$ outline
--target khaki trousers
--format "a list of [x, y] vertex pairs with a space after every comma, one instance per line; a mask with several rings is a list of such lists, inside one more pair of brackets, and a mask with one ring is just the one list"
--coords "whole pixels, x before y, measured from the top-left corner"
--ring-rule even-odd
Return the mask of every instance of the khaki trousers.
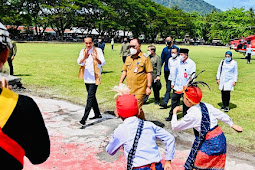
[[142, 104], [143, 106], [144, 99], [146, 95], [144, 94], [139, 95], [141, 94], [137, 95], [135, 95], [135, 96], [138, 101], [138, 105], [140, 112], [139, 116], [137, 116], [141, 119], [146, 120], [145, 117], [144, 113], [142, 109]]

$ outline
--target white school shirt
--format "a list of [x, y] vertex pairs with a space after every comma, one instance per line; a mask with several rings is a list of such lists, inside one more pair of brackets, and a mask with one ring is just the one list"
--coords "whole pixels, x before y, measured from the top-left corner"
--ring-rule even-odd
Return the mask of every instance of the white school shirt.
[[193, 72], [196, 72], [196, 65], [194, 61], [189, 58], [187, 58], [187, 59], [183, 64], [183, 62], [179, 60], [176, 67], [173, 69], [171, 77], [172, 81], [171, 85], [174, 85], [174, 87], [173, 89], [177, 91], [183, 90], [183, 86], [186, 86], [190, 77]]
[[[233, 83], [236, 82], [237, 82], [238, 76], [238, 66], [236, 61], [234, 60], [230, 61], [232, 62], [226, 62], [224, 59], [223, 64], [223, 66], [222, 63], [222, 61], [220, 62], [217, 73], [216, 78], [220, 80], [219, 88], [220, 90], [229, 91], [233, 91], [234, 89]], [[221, 66], [221, 64], [222, 66], [222, 71], [220, 75]]]
[[[133, 161], [133, 167], [138, 167], [149, 164], [154, 163], [160, 162], [162, 159], [160, 152], [156, 143], [156, 139], [159, 139], [163, 141], [165, 145], [165, 160], [173, 160], [175, 151], [175, 139], [173, 135], [172, 135], [164, 129], [155, 125], [154, 123], [148, 121], [144, 121], [144, 124], [142, 132], [138, 142], [134, 160]], [[122, 145], [124, 148], [124, 154], [126, 159], [128, 158], [128, 154], [132, 147], [136, 134], [139, 122], [139, 119], [135, 116], [124, 119], [123, 123], [118, 126], [115, 130], [109, 143], [106, 148], [107, 154], [114, 155]]]
[[180, 60], [178, 56], [175, 58], [171, 57], [170, 59], [169, 57], [168, 63], [168, 67], [170, 71], [170, 73], [168, 79], [168, 80], [172, 81], [173, 79], [173, 75], [172, 77], [175, 68], [177, 67], [178, 63], [179, 61], [180, 63]]
[[[194, 128], [199, 132], [201, 131], [201, 125], [202, 115], [201, 108], [199, 104], [197, 104], [188, 109], [187, 113], [179, 122], [177, 119], [177, 115], [175, 114], [173, 114], [172, 120], [171, 122], [172, 128], [174, 131], [178, 131]], [[205, 103], [206, 106], [208, 110], [210, 119], [210, 129], [214, 128], [218, 123], [218, 119], [219, 120], [225, 123], [231, 127], [232, 127], [233, 123], [231, 118], [225, 113], [216, 108], [209, 104]]]
[[96, 48], [97, 52], [97, 56], [98, 58], [101, 62], [101, 64], [97, 64], [97, 67], [100, 68], [100, 72], [101, 72], [101, 68], [105, 63], [105, 61], [103, 53], [101, 49], [99, 48], [93, 47], [89, 52], [89, 56], [84, 62], [80, 64], [81, 59], [84, 57], [83, 53], [84, 49], [81, 50], [79, 56], [77, 60], [78, 65], [83, 66], [85, 65], [84, 76], [84, 82], [88, 84], [94, 84], [95, 82], [95, 77], [93, 63], [93, 59], [91, 54], [93, 50], [93, 48]]

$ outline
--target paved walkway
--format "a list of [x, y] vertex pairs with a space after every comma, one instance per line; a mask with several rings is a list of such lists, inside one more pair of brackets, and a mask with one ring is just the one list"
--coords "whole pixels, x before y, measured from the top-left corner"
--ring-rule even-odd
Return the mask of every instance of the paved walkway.
[[[83, 129], [80, 129], [80, 127], [77, 123], [83, 115], [84, 107], [72, 104], [68, 102], [64, 101], [50, 99], [46, 99], [38, 97], [33, 97], [42, 112], [51, 140], [51, 155], [45, 163], [38, 165], [32, 165], [27, 158], [25, 161], [25, 170], [96, 170], [125, 170], [126, 166], [126, 162], [122, 150], [118, 151], [114, 156], [110, 156], [105, 152], [105, 148], [110, 138], [113, 131], [122, 121], [109, 114], [103, 114], [103, 118], [93, 122], [93, 121], [87, 122], [94, 124]], [[190, 146], [185, 146], [180, 140], [189, 138], [190, 142], [193, 140], [191, 135], [186, 133], [182, 134], [175, 134], [176, 138], [176, 151], [175, 158], [172, 162], [173, 166], [173, 170], [184, 170], [183, 165], [189, 153]], [[226, 170], [240, 170], [241, 168], [245, 170], [255, 170], [255, 165], [254, 167], [250, 161], [234, 159], [228, 157]], [[164, 151], [164, 147], [163, 143], [159, 142], [160, 146], [160, 150], [163, 156]], [[90, 117], [95, 116], [91, 112]], [[245, 157], [245, 153], [241, 156]]]

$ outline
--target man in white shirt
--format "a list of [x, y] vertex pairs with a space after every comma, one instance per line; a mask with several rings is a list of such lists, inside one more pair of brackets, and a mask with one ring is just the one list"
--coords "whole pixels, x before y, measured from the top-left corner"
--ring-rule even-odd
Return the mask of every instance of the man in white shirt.
[[96, 93], [98, 85], [101, 83], [100, 77], [101, 75], [101, 68], [105, 63], [105, 61], [103, 53], [101, 49], [96, 47], [94, 47], [94, 45], [93, 41], [91, 37], [86, 37], [85, 39], [84, 37], [85, 46], [86, 48], [81, 50], [78, 58], [77, 61], [78, 64], [85, 67], [84, 71], [84, 75], [83, 77], [86, 88], [88, 93], [87, 98], [87, 102], [84, 115], [79, 123], [83, 125], [87, 124], [85, 123], [89, 115], [91, 108], [93, 108], [95, 115], [94, 117], [90, 118], [91, 119], [101, 118], [102, 117], [100, 113], [96, 97]]
[[172, 82], [173, 76], [172, 77], [174, 70], [180, 61], [179, 57], [178, 56], [178, 50], [177, 48], [173, 48], [171, 52], [171, 56], [173, 57], [169, 58], [168, 63], [168, 67], [170, 71], [170, 73], [168, 79], [168, 81], [169, 79], [171, 83]]
[[[169, 113], [169, 115], [166, 119], [166, 121], [170, 121], [172, 120], [173, 110], [175, 107], [180, 105], [180, 99], [183, 95], [183, 92], [179, 93], [177, 92], [183, 90], [183, 86], [186, 86], [191, 75], [191, 74], [196, 72], [196, 66], [195, 62], [188, 57], [188, 54], [189, 50], [187, 49], [181, 48], [180, 51], [179, 61], [177, 65], [172, 71], [171, 76], [170, 76], [172, 81], [171, 84], [171, 89], [172, 87], [174, 91], [171, 100], [171, 109]], [[188, 108], [184, 103], [183, 105], [183, 115], [185, 115], [188, 109]]]

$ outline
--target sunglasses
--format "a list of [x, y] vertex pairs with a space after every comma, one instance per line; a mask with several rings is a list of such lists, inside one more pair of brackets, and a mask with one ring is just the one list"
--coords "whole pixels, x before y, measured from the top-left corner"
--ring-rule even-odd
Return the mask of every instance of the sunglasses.
[[136, 45], [130, 45], [130, 48], [135, 48]]

